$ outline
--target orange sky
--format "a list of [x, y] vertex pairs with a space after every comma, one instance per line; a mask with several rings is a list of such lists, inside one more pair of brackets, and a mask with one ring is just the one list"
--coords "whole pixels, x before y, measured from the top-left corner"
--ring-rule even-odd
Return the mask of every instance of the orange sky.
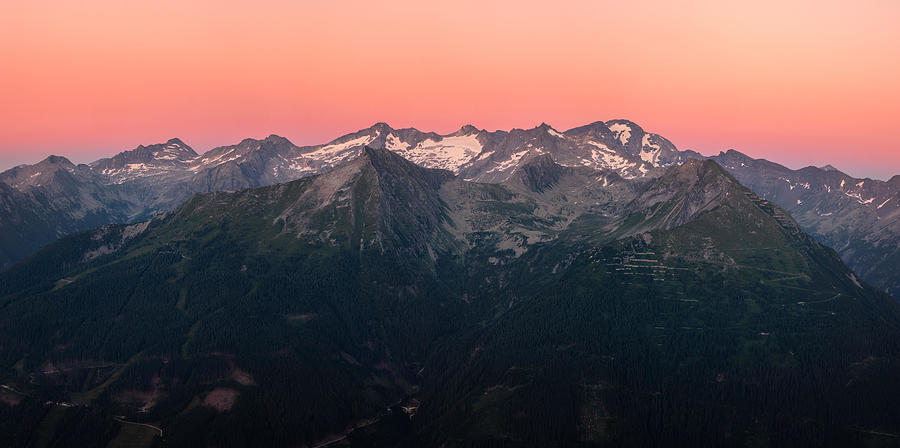
[[709, 154], [731, 148], [793, 166], [830, 163], [854, 175], [886, 178], [900, 171], [900, 52], [900, 1], [754, 1], [740, 7], [725, 1], [632, 2], [628, 1], [544, 2], [504, 1], [403, 2], [339, 1], [173, 1], [133, 2], [84, 0], [61, 2], [5, 2], [0, 21], [0, 168], [38, 160], [53, 152], [82, 163], [123, 150], [177, 136], [200, 151], [275, 132], [299, 144], [320, 143], [383, 120], [393, 126], [450, 132], [467, 123], [491, 130], [534, 126], [545, 121], [560, 130], [598, 120], [628, 118], [671, 139], [676, 145]]

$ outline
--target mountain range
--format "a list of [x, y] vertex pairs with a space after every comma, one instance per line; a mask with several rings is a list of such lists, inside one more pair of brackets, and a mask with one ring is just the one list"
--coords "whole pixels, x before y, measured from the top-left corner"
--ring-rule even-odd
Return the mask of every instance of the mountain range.
[[854, 178], [830, 166], [820, 168], [812, 167], [795, 170], [764, 160], [751, 158], [736, 151], [728, 151], [712, 158], [732, 173], [740, 182], [758, 194], [784, 207], [800, 224], [805, 230], [824, 244], [837, 250], [846, 264], [863, 278], [889, 292], [895, 297], [900, 297], [900, 232], [900, 174], [887, 181]]
[[[900, 367], [900, 303], [860, 279], [842, 263], [837, 253], [809, 236], [787, 211], [743, 186], [716, 161], [689, 159], [645, 176], [617, 167], [560, 164], [548, 151], [520, 156], [502, 179], [485, 170], [487, 183], [467, 179], [474, 171], [425, 168], [388, 149], [365, 146], [321, 173], [264, 187], [198, 194], [173, 210], [138, 223], [107, 225], [61, 238], [0, 273], [0, 432], [11, 446], [99, 445], [154, 442], [174, 446], [327, 446], [337, 442], [360, 446], [837, 446], [890, 443], [899, 431], [897, 372]], [[547, 127], [521, 133], [544, 136]]]
[[[547, 154], [559, 165], [611, 171], [626, 179], [658, 177], [669, 167], [687, 160], [707, 158], [696, 152], [679, 150], [668, 140], [624, 119], [595, 123], [560, 132], [545, 123], [533, 129], [489, 132], [468, 125], [446, 136], [409, 129], [394, 129], [382, 122], [322, 145], [299, 147], [274, 134], [262, 140], [246, 139], [235, 145], [215, 148], [201, 155], [180, 140], [136, 148], [89, 164], [74, 165], [63, 157], [51, 156], [38, 164], [18, 166], [0, 174], [0, 228], [5, 238], [0, 242], [0, 266], [14, 262], [63, 235], [105, 224], [138, 222], [175, 208], [197, 193], [238, 190], [290, 181], [321, 172], [360, 155], [364, 147], [386, 148], [423, 167], [445, 169], [466, 180], [499, 184], [508, 179], [532, 159]], [[853, 178], [831, 167], [795, 170], [761, 159], [754, 159], [733, 150], [711, 157], [763, 198], [769, 199], [790, 212], [807, 232], [838, 251], [844, 261], [863, 278], [897, 297], [900, 292], [900, 215], [900, 175], [885, 181]]]

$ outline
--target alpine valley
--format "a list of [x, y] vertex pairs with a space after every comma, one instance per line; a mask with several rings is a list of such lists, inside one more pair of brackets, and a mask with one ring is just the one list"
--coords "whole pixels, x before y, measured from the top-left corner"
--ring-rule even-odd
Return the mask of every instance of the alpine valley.
[[3, 269], [0, 278], [0, 434], [7, 446], [498, 446], [897, 446], [900, 441], [900, 302], [889, 296], [900, 292], [900, 180], [854, 179], [830, 167], [795, 170], [730, 151], [708, 159], [622, 119], [559, 132], [546, 124], [529, 130], [488, 132], [467, 126], [447, 136], [379, 124], [321, 146], [299, 147], [276, 135], [198, 154], [177, 138], [81, 166], [57, 156], [0, 174]]

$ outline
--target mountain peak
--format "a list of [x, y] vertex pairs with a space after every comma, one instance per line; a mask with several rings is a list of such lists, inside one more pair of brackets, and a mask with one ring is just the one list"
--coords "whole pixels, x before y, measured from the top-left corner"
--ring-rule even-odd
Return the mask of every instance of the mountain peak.
[[607, 128], [607, 126], [606, 122], [602, 121], [596, 121], [580, 127], [583, 128], [596, 128], [598, 127]]
[[480, 132], [479, 129], [474, 126], [470, 124], [467, 124], [463, 126], [455, 133], [458, 135], [469, 135], [474, 134]]
[[361, 152], [360, 157], [378, 165], [376, 168], [389, 167], [393, 166], [397, 164], [404, 165], [409, 165], [409, 167], [419, 169], [427, 169], [410, 162], [406, 159], [390, 150], [380, 147], [374, 147], [366, 145]]
[[680, 189], [687, 185], [709, 185], [717, 183], [740, 185], [723, 167], [713, 160], [707, 159], [701, 160], [693, 159], [689, 159], [682, 164], [671, 168], [660, 178], [662, 185], [668, 185], [668, 188]]
[[725, 204], [744, 200], [745, 189], [723, 168], [717, 163], [711, 160], [699, 160], [691, 159], [681, 164], [670, 168], [660, 177], [652, 181], [637, 202], [647, 207], [665, 203], [671, 204], [674, 208], [660, 210], [666, 210], [653, 225], [657, 228], [673, 228], [694, 220], [703, 214], [716, 209]]
[[50, 155], [36, 165], [56, 165], [71, 166], [75, 165], [68, 159], [66, 157], [54, 155]]
[[638, 149], [641, 147], [642, 138], [645, 133], [641, 127], [631, 121], [623, 119], [614, 119], [606, 122], [606, 126], [612, 131], [615, 137], [623, 147]]
[[719, 156], [740, 157], [749, 159], [749, 156], [741, 152], [734, 149], [728, 149], [728, 150], [724, 152], [720, 151]]
[[895, 175], [891, 178], [886, 182], [890, 185], [900, 187], [900, 175]]
[[624, 125], [628, 126], [632, 128], [636, 128], [641, 129], [639, 128], [641, 127], [632, 121], [625, 119], [613, 119], [605, 122], [606, 126], [609, 127], [609, 126], [618, 124], [619, 125]]
[[[70, 173], [75, 172], [75, 165], [66, 158], [61, 156], [52, 155], [33, 165], [23, 165], [15, 167], [0, 173], [0, 183], [4, 183], [18, 189], [27, 186], [42, 186], [50, 183], [52, 179], [64, 182], [70, 182], [72, 178]], [[67, 188], [72, 186], [66, 183]]]
[[377, 131], [383, 134], [392, 131], [393, 129], [391, 126], [384, 122], [378, 122], [374, 124], [369, 128], [368, 129]]
[[709, 176], [720, 176], [722, 175], [731, 177], [729, 173], [718, 163], [714, 160], [708, 159], [698, 160], [700, 159], [689, 159], [683, 163], [682, 166], [697, 173], [701, 178]]
[[604, 135], [608, 135], [610, 131], [606, 123], [602, 121], [596, 121], [585, 125], [573, 128], [565, 131], [564, 134], [569, 135], [586, 135], [590, 134], [601, 138]]
[[383, 251], [390, 247], [405, 251], [410, 250], [416, 258], [428, 253], [430, 237], [440, 228], [440, 224], [444, 219], [444, 206], [441, 202], [438, 191], [443, 183], [455, 177], [449, 171], [423, 168], [384, 148], [365, 146], [358, 157], [340, 164], [311, 179], [312, 188], [320, 199], [314, 210], [300, 212], [296, 218], [287, 218], [310, 231], [310, 216], [324, 212], [332, 219], [335, 207], [350, 207], [357, 218], [352, 225], [341, 227], [327, 219], [323, 222], [318, 219], [314, 233], [329, 232], [332, 238], [354, 245], [371, 246], [376, 245]]
[[271, 134], [265, 138], [264, 141], [267, 142], [277, 144], [285, 144], [292, 145], [292, 143], [286, 138], [275, 134]]
[[197, 153], [190, 146], [185, 143], [180, 139], [178, 137], [169, 139], [166, 143], [159, 146], [165, 146], [167, 150], [172, 149], [177, 150], [181, 150], [182, 152], [187, 154], [191, 157], [197, 156]]
[[553, 136], [559, 138], [564, 138], [564, 135], [558, 131], [550, 125], [546, 123], [541, 123], [536, 129]]
[[363, 162], [371, 166], [382, 181], [386, 180], [392, 183], [399, 179], [413, 179], [437, 188], [444, 182], [455, 177], [450, 171], [422, 167], [387, 149], [365, 146], [356, 163]]

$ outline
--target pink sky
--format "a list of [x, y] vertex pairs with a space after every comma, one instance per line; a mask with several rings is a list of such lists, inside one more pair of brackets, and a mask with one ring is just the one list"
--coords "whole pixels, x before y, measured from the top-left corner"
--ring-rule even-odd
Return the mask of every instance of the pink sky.
[[568, 2], [479, 1], [429, 2], [167, 1], [133, 2], [79, 1], [6, 4], [0, 17], [0, 168], [39, 160], [53, 152], [80, 163], [177, 136], [200, 151], [275, 132], [299, 144], [321, 143], [376, 122], [447, 133], [469, 123], [488, 130], [532, 127], [544, 121], [561, 130], [599, 120], [627, 118], [672, 140], [676, 145], [709, 154], [732, 148], [794, 167], [831, 163], [853, 175], [886, 178], [900, 173], [900, 145], [894, 135], [900, 119], [900, 1], [777, 1], [733, 2], [711, 1], [647, 2], [610, 1]]

